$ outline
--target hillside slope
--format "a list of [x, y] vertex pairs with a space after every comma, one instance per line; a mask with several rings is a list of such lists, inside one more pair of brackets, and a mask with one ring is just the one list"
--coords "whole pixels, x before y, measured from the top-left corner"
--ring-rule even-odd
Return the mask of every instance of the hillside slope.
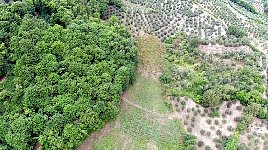
[[[166, 72], [174, 79], [171, 83], [164, 86], [162, 90], [166, 95], [172, 106], [173, 112], [166, 118], [175, 118], [181, 122], [180, 130], [185, 130], [186, 133], [194, 135], [196, 140], [194, 149], [225, 149], [229, 150], [234, 149], [267, 149], [268, 125], [267, 119], [259, 119], [262, 118], [267, 118], [267, 108], [268, 104], [266, 91], [267, 67], [268, 21], [268, 17], [264, 14], [260, 3], [253, 3], [252, 7], [256, 7], [257, 13], [252, 13], [245, 8], [229, 0], [198, 0], [194, 1], [176, 0], [165, 1], [155, 0], [124, 0], [124, 9], [117, 9], [116, 7], [110, 6], [106, 16], [107, 18], [112, 15], [118, 16], [123, 24], [129, 28], [134, 38], [142, 37], [148, 33], [157, 37], [162, 41], [169, 41], [171, 37], [176, 37], [176, 33], [183, 32], [190, 36], [195, 35], [201, 38], [201, 44], [196, 48], [198, 52], [191, 52], [180, 38], [173, 41], [173, 47], [167, 48], [165, 54], [164, 73]], [[257, 86], [251, 90], [257, 90], [256, 97], [250, 97], [248, 102], [233, 96], [225, 98], [221, 98], [222, 88], [229, 90], [240, 88], [248, 90], [248, 96], [254, 96], [249, 93], [250, 86]], [[98, 140], [97, 144], [100, 149], [109, 143], [119, 143], [114, 141], [116, 139], [126, 140], [123, 136], [115, 136], [114, 131], [105, 137]], [[245, 35], [240, 37], [230, 34], [230, 26], [245, 32]], [[148, 145], [155, 143], [153, 147], [144, 147], [140, 149], [164, 149], [158, 143], [147, 137], [146, 139], [150, 141]], [[209, 79], [208, 85], [203, 86], [200, 79], [205, 79]], [[169, 76], [161, 76], [162, 81], [169, 82]], [[211, 90], [204, 94], [207, 89], [201, 89], [207, 86], [211, 86]], [[252, 74], [250, 75], [241, 73], [248, 69]], [[128, 130], [122, 131], [122, 127], [115, 129], [125, 134]], [[203, 70], [202, 64], [212, 63]], [[202, 97], [207, 97], [212, 98], [207, 100], [209, 104], [202, 102], [207, 99]], [[154, 98], [147, 98], [146, 101], [154, 102]], [[151, 56], [143, 54], [140, 58], [146, 58]], [[211, 96], [215, 96], [218, 101], [214, 103], [209, 101], [216, 100]], [[116, 149], [124, 149], [127, 147], [117, 146]], [[133, 99], [140, 101], [138, 94]], [[137, 88], [143, 88], [138, 82]], [[246, 81], [248, 85], [243, 85], [245, 79]], [[131, 138], [132, 135], [128, 135], [127, 139]], [[133, 146], [126, 149], [135, 149]], [[229, 88], [229, 80], [232, 80]], [[181, 53], [185, 50], [189, 52]], [[193, 39], [187, 39], [189, 42]], [[147, 69], [151, 75], [150, 69]], [[138, 106], [145, 107], [142, 104]], [[111, 147], [107, 149], [112, 149], [115, 147]], [[223, 84], [216, 88], [219, 84]], [[199, 83], [201, 87], [197, 87]], [[256, 98], [260, 100], [252, 100]], [[183, 72], [185, 76], [183, 79]], [[154, 119], [158, 120], [156, 116]]]

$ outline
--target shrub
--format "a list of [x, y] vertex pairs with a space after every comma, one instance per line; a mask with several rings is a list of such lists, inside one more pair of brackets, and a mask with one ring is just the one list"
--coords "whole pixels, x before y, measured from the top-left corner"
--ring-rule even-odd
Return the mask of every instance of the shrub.
[[238, 38], [242, 38], [243, 36], [247, 36], [247, 33], [241, 28], [237, 26], [233, 25], [229, 26], [227, 30], [227, 34], [232, 35], [233, 35]]
[[169, 74], [165, 73], [160, 76], [160, 81], [161, 81], [166, 84], [170, 83], [172, 80], [171, 76]]
[[204, 143], [203, 141], [198, 141], [197, 145], [198, 143], [198, 147], [203, 147]]
[[192, 135], [188, 134], [184, 134], [186, 135], [183, 135], [183, 144], [186, 150], [187, 149], [188, 150], [189, 148], [189, 150], [194, 148], [194, 147], [196, 143], [196, 137]]
[[229, 131], [233, 131], [234, 130], [232, 126], [228, 126], [227, 129]]
[[234, 120], [236, 122], [240, 122], [241, 120], [241, 118], [239, 117], [235, 117]]
[[200, 130], [200, 134], [203, 135], [204, 135], [205, 131], [206, 130]]
[[219, 120], [215, 120], [214, 123], [215, 125], [219, 125]]
[[191, 117], [188, 115], [186, 115], [186, 119], [189, 119]]
[[226, 109], [225, 112], [225, 114], [232, 115], [232, 113], [231, 109]]
[[190, 132], [188, 133], [192, 132], [192, 128], [188, 127], [187, 130], [187, 132]]
[[207, 145], [205, 148], [205, 150], [211, 150], [210, 146]]
[[194, 35], [190, 35], [188, 38], [188, 40], [190, 47], [194, 48], [198, 47], [201, 42], [201, 40], [198, 36]]
[[186, 105], [186, 103], [183, 99], [180, 103], [183, 105]]
[[222, 135], [222, 132], [218, 129], [216, 132], [217, 135], [220, 136]]
[[230, 108], [232, 104], [232, 102], [227, 102], [227, 108]]
[[236, 108], [239, 112], [240, 111], [242, 110], [242, 106], [236, 106]]
[[217, 143], [216, 146], [217, 149], [222, 149], [222, 145], [219, 143]]

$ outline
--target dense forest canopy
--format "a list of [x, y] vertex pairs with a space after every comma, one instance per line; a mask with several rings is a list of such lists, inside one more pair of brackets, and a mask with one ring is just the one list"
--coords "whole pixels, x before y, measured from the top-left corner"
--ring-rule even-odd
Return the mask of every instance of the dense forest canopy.
[[136, 62], [136, 49], [126, 29], [120, 25], [116, 17], [112, 17], [107, 21], [101, 21], [100, 18], [109, 4], [121, 5], [115, 0], [22, 0], [6, 4], [0, 4], [0, 61], [0, 74], [1, 78], [0, 89], [0, 149], [21, 149], [25, 150], [33, 148], [34, 143], [39, 142], [43, 149], [74, 149], [88, 134], [101, 128], [106, 121], [114, 117], [118, 110], [117, 108], [122, 92], [133, 80], [135, 74]]

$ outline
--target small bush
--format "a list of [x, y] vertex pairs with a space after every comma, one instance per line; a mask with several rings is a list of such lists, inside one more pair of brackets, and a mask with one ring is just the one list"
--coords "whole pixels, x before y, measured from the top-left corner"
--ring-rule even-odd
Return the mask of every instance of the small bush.
[[205, 148], [205, 150], [211, 150], [210, 146], [207, 145]]
[[228, 101], [226, 106], [228, 107], [226, 108], [230, 108], [232, 104], [233, 103], [229, 101], [229, 103]]
[[210, 129], [213, 130], [216, 128], [213, 126], [211, 126]]
[[183, 99], [180, 103], [183, 105], [186, 105], [186, 103]]
[[189, 119], [191, 117], [188, 115], [186, 115], [186, 119]]
[[160, 76], [160, 81], [161, 81], [166, 84], [170, 83], [172, 80], [171, 76], [167, 74], [165, 74], [165, 73]]
[[236, 122], [240, 122], [241, 121], [241, 117], [235, 117], [234, 120]]
[[232, 111], [230, 109], [226, 109], [225, 114], [232, 115]]
[[200, 134], [203, 135], [204, 135], [205, 131], [206, 130], [200, 130]]
[[192, 128], [187, 128], [187, 132], [192, 132]]
[[222, 135], [222, 132], [218, 129], [216, 132], [217, 135], [220, 136]]
[[242, 106], [236, 106], [236, 110], [241, 111], [242, 110]]
[[187, 108], [187, 113], [188, 113], [192, 110], [190, 108]]
[[198, 143], [198, 147], [203, 147], [204, 143], [203, 141], [198, 141], [197, 145]]
[[215, 125], [219, 125], [219, 120], [215, 120], [214, 123]]
[[217, 149], [222, 149], [222, 145], [219, 143], [217, 143], [216, 146]]

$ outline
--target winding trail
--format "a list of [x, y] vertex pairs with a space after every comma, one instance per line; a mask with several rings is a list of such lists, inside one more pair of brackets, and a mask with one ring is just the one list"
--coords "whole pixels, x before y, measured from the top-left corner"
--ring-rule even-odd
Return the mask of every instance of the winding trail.
[[174, 112], [167, 114], [160, 113], [152, 111], [148, 109], [144, 108], [141, 106], [125, 98], [122, 98], [122, 101], [133, 107], [137, 108], [147, 113], [159, 118], [166, 119], [171, 119], [169, 120], [175, 119], [179, 119], [179, 117], [178, 117], [176, 112]]

